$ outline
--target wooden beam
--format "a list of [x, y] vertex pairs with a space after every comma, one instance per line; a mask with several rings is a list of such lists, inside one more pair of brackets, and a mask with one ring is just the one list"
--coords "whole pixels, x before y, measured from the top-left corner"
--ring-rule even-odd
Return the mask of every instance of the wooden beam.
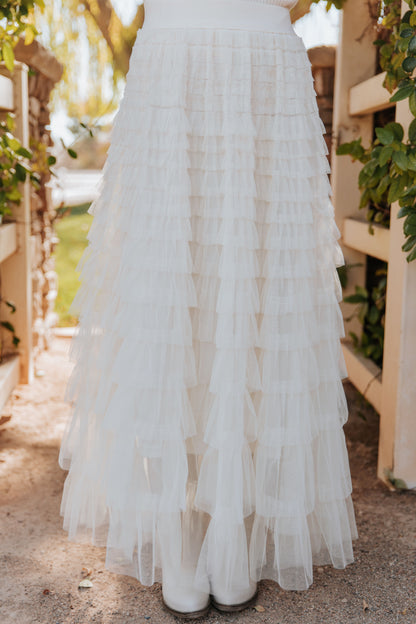
[[[361, 194], [358, 184], [358, 175], [363, 165], [358, 161], [353, 162], [350, 156], [337, 156], [336, 151], [339, 144], [351, 141], [361, 136], [365, 145], [371, 142], [373, 131], [373, 116], [370, 114], [352, 117], [349, 108], [349, 94], [352, 87], [374, 75], [376, 64], [376, 49], [373, 43], [374, 30], [370, 27], [373, 19], [369, 12], [369, 5], [361, 0], [348, 0], [340, 14], [340, 35], [336, 53], [332, 147], [331, 158], [331, 182], [336, 223], [341, 232], [345, 218], [354, 217], [360, 218], [361, 214], [359, 207]], [[366, 256], [363, 252], [346, 246], [341, 238], [340, 243], [347, 265], [358, 265], [348, 269], [348, 282], [344, 292], [345, 296], [354, 293], [355, 284], [364, 285], [366, 269]], [[345, 322], [346, 334], [351, 330], [359, 336], [363, 333], [359, 319], [355, 317]], [[348, 304], [341, 302], [341, 308], [345, 318], [349, 316]]]
[[0, 225], [0, 264], [4, 261], [14, 253], [16, 252], [17, 248], [17, 228], [15, 223], [9, 223], [7, 224]]
[[[402, 478], [410, 489], [416, 487], [416, 302], [416, 261], [408, 263], [401, 247], [405, 240], [403, 229], [403, 220], [396, 217], [400, 206], [395, 201], [391, 207], [390, 244], [386, 300], [386, 314], [384, 344], [382, 400], [378, 462], [378, 477], [386, 482], [385, 469], [391, 470], [395, 478]], [[413, 118], [407, 100], [398, 102], [396, 109], [396, 121], [402, 123], [406, 131]], [[403, 2], [403, 10], [408, 6]]]
[[0, 110], [9, 111], [13, 110], [13, 83], [11, 79], [5, 76], [0, 75]]
[[376, 411], [380, 413], [382, 401], [382, 395], [381, 391], [382, 385], [381, 370], [373, 361], [354, 351], [353, 345], [350, 341], [342, 340], [342, 348], [348, 373], [348, 378], [373, 406]]
[[[16, 306], [16, 312], [13, 316], [13, 324], [20, 341], [19, 345], [20, 363], [20, 383], [30, 383], [33, 377], [32, 326], [32, 293], [30, 232], [31, 224], [30, 201], [30, 188], [28, 180], [21, 186], [22, 198], [20, 205], [15, 207], [12, 217], [16, 222], [17, 249], [15, 253], [7, 258], [1, 265], [2, 291], [3, 297], [13, 302]], [[16, 127], [15, 134], [25, 148], [29, 146], [29, 138], [28, 65], [16, 62], [12, 78], [14, 86], [14, 111], [16, 118]], [[0, 70], [7, 73], [3, 65]]]
[[382, 86], [387, 72], [382, 72], [371, 77], [351, 87], [349, 94], [349, 112], [350, 116], [361, 115], [366, 115], [395, 106], [395, 103], [388, 102], [391, 95], [385, 87]]
[[371, 234], [368, 229], [368, 222], [359, 220], [354, 218], [346, 218], [343, 223], [342, 234], [343, 243], [349, 247], [355, 249], [378, 259], [388, 262], [389, 256], [389, 245], [390, 233], [389, 229], [377, 224], [373, 224], [374, 234]]
[[18, 383], [19, 381], [19, 356], [15, 355], [2, 364], [0, 366], [0, 414], [3, 409], [11, 393]]

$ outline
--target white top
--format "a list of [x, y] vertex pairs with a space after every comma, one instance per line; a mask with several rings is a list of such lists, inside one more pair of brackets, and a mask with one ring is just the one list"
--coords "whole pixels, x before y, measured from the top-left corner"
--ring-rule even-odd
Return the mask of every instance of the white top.
[[264, 4], [269, 4], [282, 6], [290, 9], [294, 7], [298, 2], [298, 0], [253, 0], [253, 1]]
[[297, 0], [145, 0], [145, 18], [142, 30], [169, 28], [229, 29], [294, 34], [293, 27], [291, 23], [289, 6], [282, 3], [289, 3], [296, 4]]

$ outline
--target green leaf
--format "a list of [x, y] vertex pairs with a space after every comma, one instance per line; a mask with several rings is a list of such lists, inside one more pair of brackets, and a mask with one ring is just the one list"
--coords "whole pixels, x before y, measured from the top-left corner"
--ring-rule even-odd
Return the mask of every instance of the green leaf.
[[415, 212], [415, 208], [413, 206], [409, 206], [405, 205], [407, 206], [402, 206], [399, 210], [397, 216], [399, 218], [406, 216]]
[[367, 319], [370, 324], [375, 325], [378, 321], [380, 316], [380, 312], [379, 311], [375, 306], [371, 306], [368, 315]]
[[389, 101], [392, 102], [396, 102], [408, 98], [414, 90], [414, 86], [415, 85], [411, 84], [404, 87], [400, 88], [390, 97]]
[[416, 197], [416, 185], [414, 185], [410, 187], [406, 189], [407, 190], [403, 192], [402, 197], [405, 198], [412, 198]]
[[387, 173], [381, 180], [378, 186], [377, 191], [380, 197], [381, 198], [384, 194], [389, 186], [390, 182], [390, 177]]
[[50, 155], [47, 159], [47, 163], [49, 167], [55, 165], [57, 161], [56, 157], [52, 155]]
[[401, 247], [402, 250], [406, 252], [410, 251], [416, 244], [416, 235], [412, 236], [411, 235]]
[[416, 143], [416, 119], [412, 119], [414, 120], [410, 123], [408, 130], [408, 135], [410, 142], [415, 143]]
[[33, 157], [33, 153], [29, 150], [23, 147], [21, 147], [15, 152], [19, 155], [25, 158], [30, 159]]
[[403, 151], [399, 151], [393, 153], [392, 159], [398, 167], [404, 171], [408, 170], [407, 169], [408, 160], [406, 155]]
[[14, 114], [8, 113], [6, 119], [6, 125], [7, 129], [11, 132], [14, 130], [15, 124], [15, 119]]
[[348, 303], [364, 303], [367, 301], [367, 297], [357, 293], [344, 297], [344, 299], [343, 300]]
[[2, 43], [1, 52], [2, 50], [2, 56], [5, 63], [7, 69], [11, 72], [13, 71], [14, 67], [14, 52], [12, 46], [7, 40]]
[[352, 331], [349, 331], [349, 335], [350, 335], [355, 345], [358, 344], [358, 337], [356, 333]]
[[370, 358], [373, 353], [375, 349], [375, 345], [373, 344], [371, 344], [365, 348], [364, 353], [365, 357]]
[[397, 177], [392, 179], [389, 190], [387, 199], [387, 203], [390, 204], [397, 200], [400, 194], [400, 179]]
[[18, 140], [10, 134], [6, 133], [4, 136], [5, 141], [10, 148], [12, 150], [16, 152], [18, 151], [21, 146], [21, 144], [19, 140]]
[[22, 196], [18, 189], [16, 188], [15, 188], [10, 191], [6, 193], [6, 198], [13, 202], [18, 202], [20, 201]]
[[382, 148], [382, 149], [379, 156], [379, 162], [380, 166], [384, 166], [390, 159], [393, 153], [393, 149], [391, 145], [387, 145]]
[[416, 116], [416, 92], [414, 91], [413, 91], [409, 98], [409, 108], [415, 118]]
[[404, 131], [403, 127], [400, 123], [396, 122], [388, 122], [384, 127], [385, 129], [390, 130], [392, 131], [396, 140], [400, 142], [403, 140], [404, 135]]
[[[358, 317], [361, 323], [364, 324], [368, 311], [368, 303], [363, 303], [358, 313]], [[364, 343], [365, 340], [368, 341], [368, 337], [364, 334], [362, 342]]]
[[413, 25], [411, 22], [411, 18], [413, 14], [414, 13], [410, 10], [407, 10], [402, 17], [401, 21], [403, 22], [401, 23], [407, 23], [413, 26]]
[[370, 200], [371, 195], [370, 193], [370, 189], [366, 188], [360, 197], [359, 208], [363, 208], [367, 205]]
[[[402, 63], [402, 67], [404, 71], [408, 73], [412, 73], [416, 66], [416, 59], [415, 57], [411, 57], [409, 56], [404, 59]], [[413, 40], [416, 37], [412, 37]]]
[[401, 479], [394, 479], [394, 480], [393, 484], [396, 489], [408, 489], [405, 481]]
[[407, 256], [406, 257], [407, 262], [410, 262], [416, 259], [416, 246], [411, 253]]
[[393, 55], [394, 49], [393, 45], [391, 44], [386, 43], [380, 47], [380, 52], [381, 56], [386, 57], [384, 58], [389, 58]]
[[394, 135], [393, 131], [387, 128], [375, 128], [375, 132], [377, 137], [382, 144], [385, 145], [390, 145], [394, 140]]
[[366, 297], [368, 297], [368, 290], [364, 287], [360, 285], [356, 285], [356, 292], [361, 294], [365, 296]]
[[69, 148], [68, 147], [67, 151], [71, 158], [75, 159], [79, 156], [77, 156], [77, 151], [76, 153], [73, 149]]
[[17, 163], [15, 167], [16, 171], [16, 176], [17, 178], [20, 182], [24, 182], [26, 180], [27, 172], [26, 168], [22, 165], [19, 163]]
[[0, 324], [2, 327], [9, 331], [13, 333], [15, 332], [15, 328], [14, 327], [10, 322], [6, 321], [1, 321]]
[[413, 214], [409, 215], [408, 215], [405, 220], [403, 227], [403, 230], [406, 236], [412, 236], [416, 235], [416, 213]]
[[9, 301], [5, 300], [7, 301], [4, 301], [5, 305], [10, 308], [10, 313], [13, 314], [16, 312], [16, 306], [13, 302]]
[[38, 32], [34, 26], [30, 24], [27, 24], [25, 30], [25, 45], [29, 45], [34, 41], [35, 37]]
[[403, 38], [407, 38], [411, 37], [414, 33], [414, 31], [413, 29], [406, 26], [407, 27], [402, 28], [400, 32], [400, 36]]
[[416, 37], [414, 34], [409, 41], [408, 51], [411, 55], [412, 54], [416, 52]]

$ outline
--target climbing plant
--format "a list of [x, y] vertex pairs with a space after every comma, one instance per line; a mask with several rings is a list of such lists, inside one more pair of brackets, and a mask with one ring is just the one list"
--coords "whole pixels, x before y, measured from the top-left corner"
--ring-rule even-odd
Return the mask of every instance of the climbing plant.
[[13, 72], [14, 64], [14, 47], [22, 35], [26, 44], [30, 44], [38, 33], [33, 21], [33, 13], [35, 6], [42, 10], [45, 8], [44, 0], [0, 0], [0, 60], [3, 60], [8, 70]]
[[[381, 30], [374, 43], [378, 48], [380, 69], [386, 72], [383, 85], [391, 95], [389, 102], [406, 101], [413, 118], [409, 125], [406, 138], [403, 126], [394, 121], [375, 127], [373, 142], [365, 149], [361, 137], [353, 141], [339, 145], [336, 153], [349, 155], [363, 164], [358, 180], [361, 194], [359, 208], [365, 208], [370, 233], [374, 233], [374, 222], [389, 228], [391, 215], [390, 206], [396, 200], [399, 205], [398, 218], [403, 218], [403, 228], [405, 239], [402, 248], [408, 263], [416, 260], [416, 78], [414, 74], [416, 67], [416, 13], [414, 0], [405, 0], [409, 9], [401, 16], [401, 0], [385, 0], [379, 3], [378, 26]], [[387, 264], [372, 275], [375, 282], [371, 288], [356, 286], [354, 294], [343, 298], [346, 303], [359, 304], [352, 316], [358, 315], [362, 325], [362, 333], [360, 338], [353, 332], [349, 332], [356, 350], [373, 360], [381, 368], [383, 357], [385, 305], [387, 278]]]
[[390, 205], [395, 201], [399, 202], [400, 209], [398, 213], [398, 218], [404, 218], [403, 228], [406, 239], [401, 249], [407, 253], [406, 260], [410, 262], [416, 259], [416, 79], [414, 72], [416, 65], [416, 12], [414, 8], [414, 0], [405, 0], [410, 9], [400, 18], [400, 0], [385, 0], [379, 7], [385, 14], [381, 22], [390, 33], [388, 39], [375, 39], [374, 44], [379, 46], [381, 70], [387, 71], [383, 86], [391, 93], [390, 102], [408, 100], [409, 108], [414, 118], [410, 124], [406, 139], [403, 126], [396, 122], [391, 122], [382, 127], [375, 127], [375, 139], [368, 148], [364, 148], [361, 137], [353, 141], [339, 145], [336, 151], [338, 155], [349, 154], [353, 160], [358, 160], [364, 165], [359, 174], [358, 183], [361, 190], [360, 208], [366, 208], [370, 232], [373, 233], [373, 222], [388, 226], [390, 217]]

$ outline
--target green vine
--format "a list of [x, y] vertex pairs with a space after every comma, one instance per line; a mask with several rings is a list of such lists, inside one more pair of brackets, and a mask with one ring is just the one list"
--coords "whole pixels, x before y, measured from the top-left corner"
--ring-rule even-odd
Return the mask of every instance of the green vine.
[[388, 40], [376, 39], [373, 44], [380, 46], [380, 66], [386, 73], [384, 85], [390, 93], [397, 89], [388, 101], [395, 102], [408, 99], [409, 108], [414, 118], [408, 127], [408, 138], [404, 140], [405, 133], [402, 124], [393, 121], [382, 127], [375, 127], [376, 138], [366, 150], [361, 143], [361, 137], [353, 141], [339, 145], [336, 151], [338, 155], [349, 154], [353, 161], [358, 160], [365, 165], [359, 173], [358, 185], [362, 190], [359, 207], [367, 209], [366, 217], [369, 222], [369, 232], [374, 233], [373, 223], [378, 223], [388, 228], [390, 217], [390, 205], [398, 200], [400, 208], [397, 216], [404, 219], [403, 228], [406, 239], [401, 249], [407, 253], [406, 260], [410, 262], [416, 259], [416, 78], [413, 74], [416, 67], [416, 12], [414, 8], [414, 0], [405, 0], [410, 9], [400, 18], [400, 2], [396, 0], [386, 0], [379, 5], [383, 15], [382, 24], [390, 33]]
[[[4, 359], [7, 354], [5, 347], [5, 341], [2, 335], [5, 329], [11, 336], [13, 347], [17, 348], [20, 342], [20, 338], [16, 334], [15, 328], [13, 324], [8, 320], [2, 320], [0, 323], [0, 363], [4, 362]], [[10, 314], [15, 314], [16, 310], [15, 304], [11, 301], [5, 300], [0, 296], [0, 304], [4, 304], [8, 309]]]
[[[12, 206], [20, 204], [22, 197], [21, 184], [29, 177], [30, 181], [35, 188], [39, 188], [40, 180], [39, 176], [33, 168], [29, 160], [33, 158], [33, 152], [25, 148], [21, 143], [13, 134], [15, 127], [15, 115], [8, 113], [5, 121], [0, 122], [0, 217], [9, 216], [12, 214]], [[52, 160], [48, 161], [52, 164]]]
[[379, 278], [371, 290], [358, 285], [355, 286], [355, 294], [343, 297], [345, 302], [358, 305], [352, 315], [344, 320], [349, 321], [357, 315], [363, 328], [361, 339], [352, 331], [349, 332], [356, 350], [372, 360], [380, 367], [382, 366], [384, 343], [384, 331], [386, 300], [387, 274], [387, 263], [383, 263], [386, 265], [374, 272]]
[[36, 6], [43, 10], [44, 6], [44, 0], [0, 0], [0, 60], [3, 60], [8, 70], [13, 72], [14, 66], [14, 53], [13, 49], [21, 36], [24, 35], [25, 44], [30, 44], [34, 39], [38, 32], [31, 20], [34, 7]]

